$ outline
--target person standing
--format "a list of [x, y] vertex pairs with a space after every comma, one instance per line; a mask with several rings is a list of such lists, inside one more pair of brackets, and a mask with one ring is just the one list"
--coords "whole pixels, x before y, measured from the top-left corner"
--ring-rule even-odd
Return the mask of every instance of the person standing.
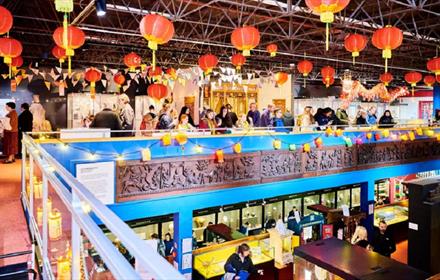
[[33, 95], [33, 100], [31, 105], [30, 106], [29, 110], [32, 114], [33, 116], [33, 127], [32, 132], [37, 132], [44, 131], [44, 123], [46, 119], [45, 116], [45, 110], [41, 104], [40, 101], [39, 95]]
[[339, 107], [336, 112], [336, 116], [339, 120], [341, 125], [345, 127], [349, 126], [350, 122], [348, 114], [346, 111], [347, 107], [347, 104], [343, 103]]
[[314, 125], [315, 121], [313, 115], [313, 110], [311, 106], [306, 106], [304, 109], [304, 113], [299, 116], [298, 117], [297, 121], [297, 125], [303, 128], [307, 128], [313, 125]]
[[23, 137], [23, 133], [30, 132], [32, 132], [33, 124], [33, 116], [31, 112], [29, 110], [29, 105], [28, 103], [24, 103], [20, 106], [22, 111], [18, 118], [18, 126], [19, 136], [18, 134], [19, 140], [19, 149], [18, 153], [20, 157], [21, 155], [21, 148], [22, 144], [21, 142]]
[[286, 126], [289, 131], [292, 131], [295, 124], [295, 122], [294, 118], [292, 114], [289, 110], [286, 110], [283, 115], [283, 121], [285, 128]]
[[247, 114], [247, 119], [250, 125], [254, 127], [258, 127], [260, 122], [260, 113], [257, 109], [256, 103], [251, 103], [249, 106], [249, 110]]
[[186, 106], [183, 106], [180, 112], [178, 119], [181, 120], [181, 116], [183, 115], [187, 115], [188, 121], [188, 122], [193, 128], [196, 127], [194, 123], [193, 118], [192, 119], [190, 108]]
[[255, 273], [259, 273], [257, 274], [263, 275], [263, 270], [257, 270], [252, 261], [250, 247], [245, 242], [238, 247], [237, 253], [233, 253], [228, 259], [224, 266], [225, 272], [226, 273], [224, 277], [225, 280], [241, 279], [242, 280], [248, 279], [249, 275]]
[[274, 105], [270, 104], [266, 107], [268, 108], [262, 113], [260, 120], [260, 126], [263, 127], [272, 127], [273, 125], [273, 119]]
[[394, 240], [390, 233], [387, 230], [387, 226], [386, 222], [382, 220], [379, 224], [379, 227], [375, 234], [373, 241], [373, 245], [374, 251], [384, 256], [389, 257], [390, 257], [392, 253], [396, 251], [396, 245]]
[[15, 162], [15, 156], [18, 152], [18, 118], [17, 113], [15, 109], [17, 105], [13, 102], [7, 102], [5, 108], [8, 113], [5, 117], [9, 119], [9, 125], [8, 129], [4, 129], [3, 144], [3, 155], [7, 155], [7, 159], [3, 163], [7, 164]]
[[171, 238], [171, 234], [166, 232], [164, 241], [165, 247], [165, 257], [170, 264], [173, 264], [174, 259], [173, 255], [174, 251], [174, 240]]
[[118, 99], [118, 102], [121, 110], [119, 115], [120, 121], [121, 119], [122, 130], [126, 130], [130, 132], [124, 133], [124, 136], [131, 136], [133, 135], [132, 130], [133, 130], [134, 118], [134, 111], [129, 102], [131, 102], [130, 101], [129, 97], [125, 94], [121, 94]]
[[276, 109], [274, 113], [275, 115], [274, 119], [273, 120], [273, 127], [274, 127], [276, 132], [285, 132], [287, 133], [291, 131], [285, 127], [283, 119], [283, 114], [281, 110], [282, 109]]
[[376, 125], [377, 123], [377, 118], [376, 114], [377, 110], [375, 106], [371, 106], [368, 111], [367, 123], [371, 126], [372, 125]]
[[216, 117], [217, 119], [221, 120], [221, 122], [219, 126], [221, 128], [231, 128], [234, 126], [233, 121], [231, 117], [231, 115], [228, 111], [227, 107], [226, 106], [222, 106], [219, 113]]
[[232, 106], [231, 104], [227, 104], [226, 107], [228, 114], [232, 122], [232, 125], [235, 127], [237, 123], [238, 119], [238, 118], [236, 113], [232, 111]]
[[379, 120], [379, 128], [392, 128], [395, 124], [395, 122], [391, 114], [391, 111], [386, 109], [384, 113]]
[[213, 110], [211, 109], [207, 109], [206, 112], [205, 117], [201, 119], [199, 128], [203, 130], [209, 130], [213, 136], [214, 135], [217, 133], [218, 124], [216, 121], [215, 114]]
[[[90, 128], [107, 128], [113, 131], [114, 130], [121, 130], [122, 126], [119, 117], [106, 105], [108, 104], [104, 104], [104, 109], [96, 115], [91, 124], [90, 123]], [[119, 135], [119, 134], [115, 132], [111, 132], [111, 136], [114, 137]]]
[[178, 120], [173, 118], [171, 112], [171, 105], [168, 103], [164, 103], [163, 106], [161, 113], [158, 120], [157, 129], [163, 129], [167, 130], [175, 128], [178, 124]]

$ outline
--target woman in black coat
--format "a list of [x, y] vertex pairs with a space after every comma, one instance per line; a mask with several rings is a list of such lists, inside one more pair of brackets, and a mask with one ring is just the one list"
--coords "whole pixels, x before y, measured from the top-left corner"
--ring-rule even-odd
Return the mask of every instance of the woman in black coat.
[[254, 273], [258, 273], [263, 276], [263, 270], [257, 270], [254, 265], [251, 258], [250, 253], [250, 248], [245, 242], [238, 247], [238, 251], [230, 256], [224, 266], [225, 272], [230, 275], [235, 275], [234, 280], [238, 276], [242, 279], [248, 275]]
[[390, 110], [386, 110], [382, 116], [379, 120], [379, 128], [392, 128], [395, 124], [394, 120], [391, 114]]

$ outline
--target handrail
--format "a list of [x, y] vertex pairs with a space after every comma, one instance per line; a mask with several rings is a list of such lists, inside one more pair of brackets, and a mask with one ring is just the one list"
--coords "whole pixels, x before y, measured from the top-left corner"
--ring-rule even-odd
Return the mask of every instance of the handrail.
[[25, 255], [34, 253], [30, 250], [26, 250], [28, 251], [23, 251], [11, 253], [0, 255], [0, 259], [9, 258]]
[[[144, 242], [115, 214], [89, 191], [61, 165], [50, 155], [44, 149], [40, 149], [29, 135], [23, 135], [24, 143], [29, 146], [31, 154], [41, 156], [71, 188], [74, 193], [83, 201], [87, 203], [100, 220], [113, 232], [140, 264], [144, 268], [156, 279], [184, 279], [182, 275], [178, 272], [164, 259], [156, 252]], [[67, 205], [72, 207], [71, 212], [75, 219], [81, 227], [88, 235], [104, 259], [104, 254], [108, 254], [105, 259], [109, 263], [109, 267], [112, 267], [112, 262], [119, 258], [109, 254], [108, 250], [112, 251], [116, 249], [88, 215], [84, 213], [80, 205], [73, 206]], [[66, 188], [60, 187], [56, 189], [60, 192], [60, 197], [68, 201], [72, 201]], [[55, 186], [63, 186], [54, 173], [47, 173], [48, 177]], [[128, 278], [129, 274], [124, 274], [122, 278]], [[121, 268], [116, 266], [111, 270], [116, 269], [116, 271]], [[102, 235], [107, 242], [102, 240]], [[131, 279], [136, 279], [140, 277], [137, 276]], [[93, 240], [96, 236], [101, 237]]]

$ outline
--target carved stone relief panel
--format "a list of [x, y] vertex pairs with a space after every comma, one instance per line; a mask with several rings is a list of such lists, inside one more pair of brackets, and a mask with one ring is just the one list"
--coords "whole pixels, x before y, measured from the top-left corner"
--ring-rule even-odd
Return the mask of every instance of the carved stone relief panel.
[[290, 175], [301, 174], [301, 151], [295, 151], [291, 152], [289, 151], [272, 151], [268, 152], [262, 152], [261, 159], [261, 178], [279, 177], [288, 176]]
[[358, 165], [380, 164], [393, 162], [398, 161], [402, 159], [401, 154], [401, 147], [399, 143], [381, 143], [379, 144], [365, 144], [358, 146]]

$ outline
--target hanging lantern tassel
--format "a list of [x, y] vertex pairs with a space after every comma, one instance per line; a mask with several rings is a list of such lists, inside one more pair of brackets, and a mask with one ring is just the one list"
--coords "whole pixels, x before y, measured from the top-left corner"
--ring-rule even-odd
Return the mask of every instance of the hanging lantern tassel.
[[150, 161], [151, 159], [151, 150], [148, 148], [144, 148], [146, 149], [142, 149], [141, 153], [142, 159], [142, 161]]
[[168, 133], [166, 134], [162, 137], [162, 144], [163, 146], [167, 146], [171, 145], [172, 139], [171, 134]]
[[240, 154], [242, 152], [242, 148], [241, 143], [236, 143], [233, 147], [233, 149], [236, 154]]
[[281, 149], [282, 145], [281, 140], [277, 139], [273, 141], [273, 147], [276, 151], [277, 150]]
[[220, 150], [216, 150], [215, 155], [216, 155], [216, 159], [218, 163], [223, 163], [224, 161], [224, 153], [222, 149], [218, 149]]
[[311, 147], [309, 143], [307, 143], [303, 145], [303, 152], [308, 153], [311, 151]]
[[95, 82], [92, 81], [90, 84], [90, 92], [93, 96], [96, 92], [95, 87], [96, 86]]
[[153, 69], [151, 70], [155, 71], [156, 67], [156, 52], [158, 48], [157, 42], [153, 41], [148, 41], [148, 46], [152, 51], [152, 65]]
[[344, 140], [347, 147], [349, 147], [349, 148], [353, 146], [353, 144], [351, 138], [347, 137], [345, 137]]
[[392, 50], [390, 49], [384, 49], [382, 53], [382, 55], [385, 60], [385, 73], [388, 72], [388, 59], [391, 59], [392, 57]]

